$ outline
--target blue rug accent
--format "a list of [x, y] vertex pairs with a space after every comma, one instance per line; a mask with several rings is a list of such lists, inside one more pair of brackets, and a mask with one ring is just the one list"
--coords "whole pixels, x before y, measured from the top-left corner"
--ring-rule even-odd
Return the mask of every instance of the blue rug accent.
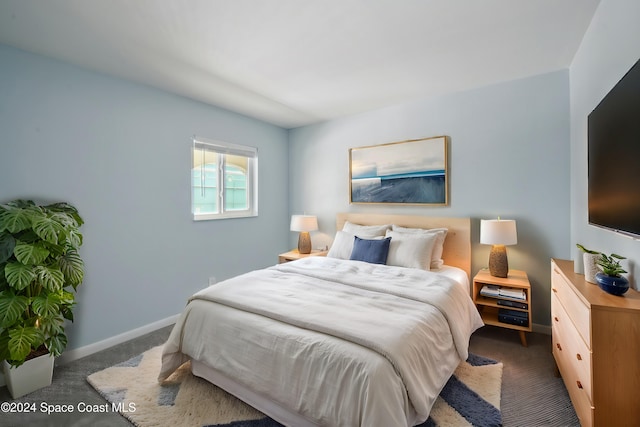
[[456, 377], [452, 376], [447, 383], [440, 394], [440, 397], [444, 399], [448, 404], [464, 417], [468, 422], [474, 426], [491, 427], [498, 427], [502, 425], [501, 412], [492, 405], [488, 403]]
[[487, 358], [482, 356], [476, 355], [469, 353], [469, 355], [466, 361], [468, 363], [473, 366], [482, 366], [494, 364], [498, 363], [495, 360]]
[[143, 358], [143, 354], [139, 355], [134, 357], [126, 361], [122, 362], [119, 364], [115, 365], [115, 367], [138, 367]]
[[175, 406], [175, 400], [180, 390], [181, 383], [173, 383], [175, 384], [162, 385], [158, 397], [157, 404], [160, 406]]
[[105, 390], [104, 393], [105, 396], [109, 401], [117, 404], [123, 402], [126, 396], [127, 389], [125, 388], [117, 388], [115, 389]]

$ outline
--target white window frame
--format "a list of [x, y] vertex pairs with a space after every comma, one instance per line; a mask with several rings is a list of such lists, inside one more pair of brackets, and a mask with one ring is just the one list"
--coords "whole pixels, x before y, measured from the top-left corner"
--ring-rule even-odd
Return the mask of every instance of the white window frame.
[[[194, 136], [192, 142], [191, 171], [190, 169], [191, 209], [194, 222], [195, 221], [250, 217], [258, 216], [258, 148], [213, 140], [201, 137]], [[224, 159], [218, 164], [217, 196], [217, 205], [219, 208], [219, 213], [196, 213], [194, 207], [194, 200], [193, 194], [194, 190], [193, 179], [193, 168], [196, 167], [194, 160], [194, 151], [197, 149], [203, 149], [225, 155], [227, 154], [246, 157], [248, 161], [247, 176], [246, 175], [248, 208], [244, 210], [233, 210], [225, 211], [224, 196], [224, 181], [222, 177], [224, 169]]]

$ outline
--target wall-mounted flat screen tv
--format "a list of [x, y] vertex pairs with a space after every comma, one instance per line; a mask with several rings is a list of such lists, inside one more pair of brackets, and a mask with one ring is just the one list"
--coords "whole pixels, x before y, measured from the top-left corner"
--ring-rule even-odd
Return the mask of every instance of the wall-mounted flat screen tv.
[[640, 237], [640, 59], [601, 101], [588, 117], [588, 211], [589, 223], [638, 238]]

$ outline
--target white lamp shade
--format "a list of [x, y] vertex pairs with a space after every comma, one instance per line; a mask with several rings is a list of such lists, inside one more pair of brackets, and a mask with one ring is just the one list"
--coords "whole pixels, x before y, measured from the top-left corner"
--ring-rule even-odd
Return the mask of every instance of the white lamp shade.
[[290, 228], [291, 231], [306, 232], [318, 230], [317, 217], [312, 215], [292, 215], [291, 219]]
[[517, 244], [517, 239], [516, 224], [515, 220], [504, 220], [499, 219], [495, 220], [481, 220], [480, 235], [480, 244], [501, 245], [513, 245]]

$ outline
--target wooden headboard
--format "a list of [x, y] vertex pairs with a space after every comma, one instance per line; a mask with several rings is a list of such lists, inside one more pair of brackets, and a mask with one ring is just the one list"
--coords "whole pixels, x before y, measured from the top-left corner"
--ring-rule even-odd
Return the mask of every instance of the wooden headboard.
[[342, 230], [345, 221], [363, 225], [373, 225], [394, 224], [404, 227], [429, 229], [430, 228], [447, 228], [448, 230], [443, 249], [443, 257], [445, 264], [457, 267], [465, 271], [470, 279], [471, 275], [471, 223], [470, 218], [459, 218], [435, 217], [412, 215], [396, 215], [356, 213], [338, 213], [336, 217], [336, 230]]

